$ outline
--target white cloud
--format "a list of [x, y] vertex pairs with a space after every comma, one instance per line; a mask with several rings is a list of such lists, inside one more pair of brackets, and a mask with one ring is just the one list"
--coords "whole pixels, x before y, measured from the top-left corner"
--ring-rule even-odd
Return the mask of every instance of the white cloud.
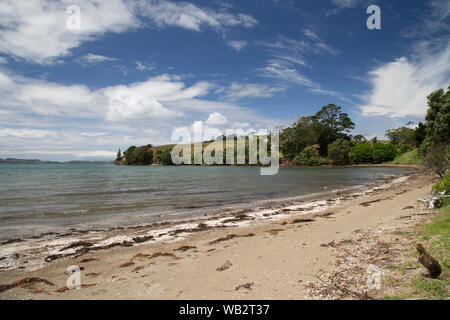
[[239, 99], [247, 97], [271, 97], [274, 93], [284, 91], [286, 88], [278, 87], [271, 87], [265, 84], [249, 83], [239, 83], [233, 82], [230, 87], [226, 91], [226, 97], [232, 100]]
[[154, 63], [149, 64], [145, 64], [139, 61], [135, 61], [136, 67], [136, 69], [140, 71], [144, 71], [148, 70], [150, 71], [155, 69], [156, 67]]
[[344, 8], [350, 8], [354, 7], [358, 4], [360, 0], [331, 0], [331, 2], [339, 7]]
[[206, 122], [207, 125], [210, 126], [214, 127], [215, 126], [223, 126], [227, 124], [228, 124], [228, 120], [227, 117], [226, 117], [220, 113], [216, 112], [215, 112], [211, 114], [210, 114]]
[[[84, 42], [94, 40], [106, 33], [111, 32], [120, 33], [143, 27], [147, 24], [154, 25], [161, 28], [169, 26], [176, 26], [191, 30], [200, 31], [206, 27], [222, 31], [229, 27], [241, 26], [247, 28], [254, 27], [258, 22], [249, 15], [241, 13], [234, 14], [223, 10], [217, 10], [202, 8], [187, 2], [172, 2], [164, 0], [143, 0], [139, 1], [121, 0], [69, 0], [53, 1], [39, 0], [27, 1], [5, 0], [0, 3], [0, 52], [28, 62], [40, 64], [52, 64], [58, 62], [58, 58], [70, 55], [72, 49], [79, 47]], [[71, 5], [79, 5], [81, 17], [79, 29], [70, 29], [66, 26], [69, 16], [66, 9]]]
[[247, 42], [245, 41], [241, 41], [233, 40], [235, 41], [231, 41], [227, 42], [227, 45], [234, 49], [234, 50], [238, 52], [242, 50], [243, 48], [247, 46]]
[[90, 53], [88, 54], [83, 56], [77, 59], [77, 63], [78, 62], [83, 65], [91, 65], [104, 62], [111, 61], [118, 61], [118, 59], [110, 57], [98, 55]]
[[[122, 0], [112, 0], [74, 1], [70, 0], [54, 1], [37, 0], [29, 1], [5, 0], [0, 3], [0, 52], [31, 62], [42, 64], [54, 63], [57, 57], [70, 55], [70, 50], [77, 47], [83, 42], [93, 40], [97, 37], [107, 32], [121, 32], [138, 26], [138, 22]], [[69, 16], [66, 11], [68, 6], [76, 4], [81, 8], [81, 24], [79, 30], [70, 30], [67, 26], [67, 20]]]
[[369, 73], [369, 80], [372, 86], [371, 92], [364, 96], [365, 104], [360, 107], [364, 115], [388, 116], [392, 118], [409, 117], [420, 119], [425, 115], [427, 108], [427, 101], [426, 97], [432, 92], [440, 88], [445, 88], [449, 85], [448, 80], [450, 76], [450, 44], [443, 49], [435, 54], [425, 53], [413, 60], [403, 57], [391, 62], [378, 67]]
[[8, 59], [4, 57], [2, 57], [0, 55], [0, 64], [7, 64], [8, 63]]
[[188, 85], [184, 82], [185, 77], [165, 74], [150, 78], [144, 81], [92, 90], [82, 85], [63, 85], [43, 80], [32, 79], [6, 72], [0, 68], [0, 93], [2, 97], [0, 104], [0, 157], [7, 155], [11, 157], [29, 157], [45, 159], [66, 160], [75, 158], [104, 159], [108, 155], [116, 152], [119, 147], [123, 149], [131, 145], [160, 144], [170, 143], [170, 138], [173, 128], [189, 125], [196, 121], [209, 118], [209, 123], [220, 124], [242, 122], [257, 128], [272, 128], [280, 124], [280, 120], [268, 118], [254, 111], [228, 102], [212, 101], [202, 99], [215, 86], [207, 82], [199, 82]]
[[175, 26], [196, 31], [201, 31], [203, 27], [207, 26], [216, 29], [222, 29], [226, 27], [241, 26], [248, 28], [254, 27], [257, 23], [256, 19], [249, 15], [241, 13], [233, 14], [227, 12], [223, 10], [219, 11], [199, 7], [189, 2], [172, 2], [164, 0], [142, 0], [134, 3], [136, 11], [140, 15], [151, 20], [157, 27]]

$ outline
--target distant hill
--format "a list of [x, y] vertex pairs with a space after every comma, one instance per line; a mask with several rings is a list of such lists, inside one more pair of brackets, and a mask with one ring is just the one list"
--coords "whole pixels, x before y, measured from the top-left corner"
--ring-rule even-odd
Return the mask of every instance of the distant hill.
[[93, 161], [77, 160], [62, 162], [54, 161], [50, 161], [35, 159], [26, 159], [8, 158], [4, 159], [0, 158], [0, 163], [6, 163], [31, 164], [59, 164], [111, 164], [114, 162], [112, 161]]
[[57, 163], [59, 162], [49, 161], [45, 161], [37, 159], [26, 159], [8, 158], [4, 159], [0, 158], [0, 163]]

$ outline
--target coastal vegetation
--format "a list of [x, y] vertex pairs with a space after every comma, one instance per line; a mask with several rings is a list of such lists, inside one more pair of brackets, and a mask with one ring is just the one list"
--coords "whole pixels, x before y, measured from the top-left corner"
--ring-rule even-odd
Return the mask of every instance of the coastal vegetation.
[[[450, 149], [449, 145], [450, 135], [450, 90], [438, 89], [428, 96], [428, 108], [424, 123], [420, 122], [415, 126], [410, 122], [403, 126], [386, 131], [387, 141], [378, 141], [376, 137], [368, 141], [362, 134], [350, 135], [355, 126], [348, 114], [343, 112], [341, 107], [334, 104], [325, 105], [314, 115], [300, 117], [291, 126], [280, 129], [280, 161], [282, 165], [305, 166], [371, 164], [425, 165], [430, 171], [443, 177], [448, 169]], [[174, 145], [157, 146], [148, 145], [140, 147], [130, 146], [122, 155], [119, 149], [115, 163], [129, 165], [172, 165], [171, 152]], [[211, 144], [218, 141], [202, 142], [202, 152]], [[245, 147], [245, 159], [249, 158], [248, 136]], [[223, 142], [223, 153], [225, 158], [225, 142]], [[257, 137], [257, 139], [264, 139], [267, 137]], [[237, 151], [235, 141], [235, 156]], [[192, 152], [195, 147], [191, 146]]]

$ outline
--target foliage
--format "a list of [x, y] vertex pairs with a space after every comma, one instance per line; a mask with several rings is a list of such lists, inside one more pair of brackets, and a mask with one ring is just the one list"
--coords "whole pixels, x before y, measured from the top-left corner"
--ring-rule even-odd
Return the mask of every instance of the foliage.
[[317, 125], [314, 121], [312, 116], [307, 117], [303, 117], [298, 120], [294, 123], [292, 127], [289, 127], [283, 130], [280, 136], [280, 142], [281, 144], [280, 149], [283, 154], [284, 158], [292, 159], [302, 151], [306, 147], [317, 143], [318, 136], [317, 129]]
[[120, 161], [122, 157], [121, 150], [119, 147], [116, 157], [116, 160], [119, 161]]
[[172, 159], [171, 156], [171, 151], [168, 149], [164, 149], [166, 150], [156, 150], [154, 153], [153, 162], [154, 164], [169, 165], [173, 165]]
[[404, 165], [422, 165], [422, 162], [417, 149], [413, 149], [413, 150], [402, 154], [400, 153], [391, 163], [390, 161], [391, 164]]
[[152, 146], [151, 145], [147, 145], [147, 146], [138, 147], [134, 146], [129, 147], [124, 153], [125, 159], [125, 164], [130, 165], [148, 165], [152, 164], [153, 158], [153, 151], [151, 150]]
[[439, 145], [433, 144], [427, 148], [427, 151], [423, 159], [425, 166], [429, 171], [434, 173], [438, 175], [442, 178], [446, 173], [449, 168], [450, 149], [450, 145]]
[[319, 156], [319, 154], [317, 146], [309, 146], [305, 148], [304, 149], [304, 150], [294, 158], [294, 163], [297, 165], [313, 166], [317, 166], [321, 164], [322, 162]]
[[373, 155], [373, 163], [377, 163], [376, 164], [394, 160], [394, 159], [398, 153], [396, 146], [390, 143], [387, 144], [383, 143], [375, 143], [373, 146], [372, 157]]
[[416, 146], [416, 138], [415, 136], [416, 130], [405, 126], [399, 128], [393, 129], [386, 131], [386, 136], [388, 137], [392, 144], [406, 151], [410, 151], [412, 148]]
[[415, 130], [414, 135], [415, 140], [417, 148], [419, 146], [420, 146], [425, 139], [426, 137], [426, 129], [427, 127], [425, 123], [419, 122]]
[[354, 144], [363, 143], [367, 142], [367, 140], [364, 136], [359, 134], [360, 135], [356, 135], [351, 138], [353, 139], [351, 139]]
[[447, 172], [444, 177], [434, 184], [432, 188], [433, 191], [441, 192], [445, 192], [446, 195], [450, 193], [450, 172]]
[[427, 97], [428, 101], [428, 108], [427, 113], [425, 119], [427, 121], [426, 126], [426, 134], [431, 140], [433, 144], [442, 145], [448, 145], [450, 141], [450, 85], [446, 92], [442, 89], [440, 89], [432, 93]]
[[350, 164], [351, 162], [350, 153], [352, 148], [351, 143], [350, 141], [342, 139], [338, 139], [332, 143], [328, 146], [328, 155], [329, 159], [333, 161], [334, 164], [341, 165]]
[[346, 139], [350, 138], [344, 133], [354, 129], [355, 125], [348, 115], [348, 114], [341, 111], [341, 107], [334, 104], [329, 104], [326, 106], [322, 107], [322, 109], [314, 115], [313, 120], [316, 124], [318, 135], [318, 142], [320, 146], [320, 150], [321, 154], [326, 155], [327, 153], [328, 145], [332, 143], [339, 138]]
[[358, 164], [371, 163], [373, 160], [373, 148], [367, 143], [356, 144], [352, 149], [351, 154], [351, 158], [354, 163]]

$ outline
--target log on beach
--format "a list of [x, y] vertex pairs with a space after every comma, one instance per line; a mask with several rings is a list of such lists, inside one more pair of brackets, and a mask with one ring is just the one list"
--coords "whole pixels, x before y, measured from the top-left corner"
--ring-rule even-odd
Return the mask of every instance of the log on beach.
[[419, 253], [418, 261], [428, 270], [431, 276], [431, 277], [435, 278], [439, 277], [442, 271], [441, 265], [440, 265], [438, 261], [429, 254], [425, 249], [422, 244], [417, 244], [417, 249]]

